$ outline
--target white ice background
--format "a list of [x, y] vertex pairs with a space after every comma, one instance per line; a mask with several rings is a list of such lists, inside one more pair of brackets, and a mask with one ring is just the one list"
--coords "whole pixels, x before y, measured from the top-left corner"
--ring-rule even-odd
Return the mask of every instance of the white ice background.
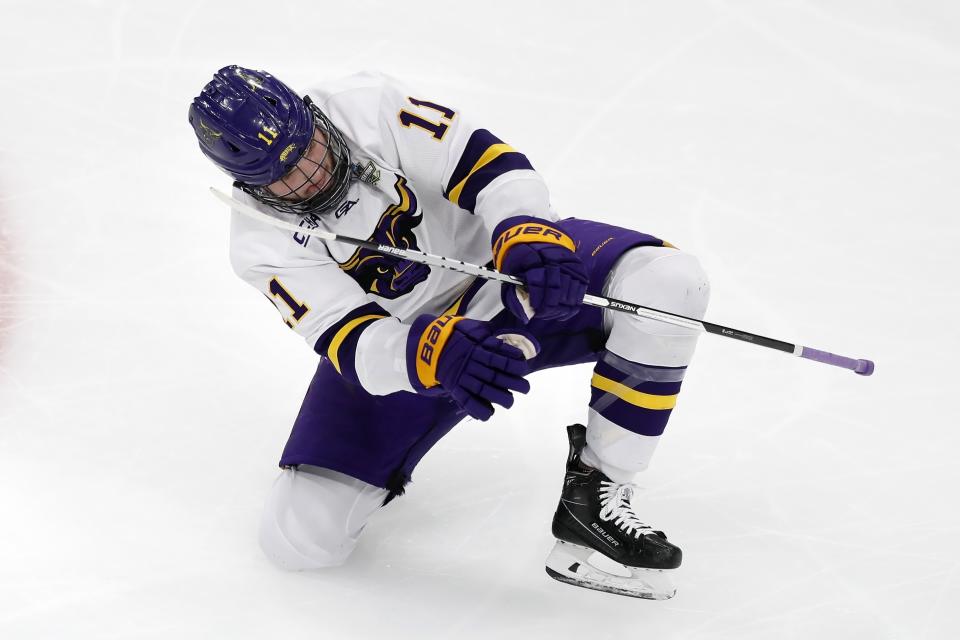
[[[960, 10], [954, 1], [445, 2], [158, 2], [1, 0], [0, 22], [0, 638], [589, 638], [604, 639], [953, 638], [960, 627], [957, 397], [960, 213]], [[528, 155], [551, 187], [554, 206], [565, 216], [591, 217], [653, 233], [700, 257], [713, 282], [709, 320], [878, 363], [872, 378], [717, 337], [705, 335], [636, 507], [685, 550], [674, 600], [649, 602], [573, 588], [549, 579], [543, 571], [565, 454], [564, 424], [585, 419], [589, 365], [535, 374], [532, 393], [488, 423], [463, 422], [423, 460], [406, 495], [375, 516], [346, 567], [313, 574], [286, 574], [268, 565], [255, 544], [257, 516], [317, 357], [228, 266], [228, 212], [206, 190], [230, 182], [201, 156], [186, 118], [188, 103], [217, 68], [232, 63], [269, 70], [295, 87], [368, 68], [399, 76], [426, 98], [457, 107]]]

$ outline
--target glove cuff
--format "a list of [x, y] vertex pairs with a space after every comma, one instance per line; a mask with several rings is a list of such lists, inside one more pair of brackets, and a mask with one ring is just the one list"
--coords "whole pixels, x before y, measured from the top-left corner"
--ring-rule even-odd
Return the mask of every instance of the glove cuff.
[[466, 319], [462, 316], [444, 315], [439, 317], [426, 314], [420, 316], [412, 323], [407, 343], [407, 373], [413, 387], [419, 393], [427, 395], [439, 395], [442, 391], [436, 376], [438, 363], [441, 353], [452, 333], [456, 322]]
[[510, 248], [518, 244], [533, 243], [539, 243], [554, 244], [562, 246], [573, 252], [576, 248], [573, 240], [559, 228], [548, 221], [528, 216], [515, 216], [501, 221], [493, 231], [493, 256], [494, 266], [497, 270], [501, 270], [505, 258]]

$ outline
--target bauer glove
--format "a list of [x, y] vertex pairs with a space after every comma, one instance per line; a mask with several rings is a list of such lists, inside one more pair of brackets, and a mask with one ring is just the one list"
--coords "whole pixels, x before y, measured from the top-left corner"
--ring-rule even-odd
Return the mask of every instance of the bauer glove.
[[523, 377], [531, 371], [526, 359], [535, 355], [538, 348], [532, 338], [515, 334], [500, 337], [494, 336], [486, 322], [467, 319], [461, 316], [439, 316], [422, 315], [412, 323], [407, 344], [407, 365], [408, 375], [415, 390], [424, 395], [447, 394], [472, 417], [485, 421], [493, 415], [495, 404], [508, 408], [513, 404], [512, 392], [528, 393], [530, 385]]
[[556, 226], [547, 221], [526, 216], [515, 216], [502, 221], [493, 232], [493, 253], [495, 269], [517, 277], [523, 281], [529, 298], [529, 308], [524, 303], [523, 294], [515, 285], [502, 285], [501, 296], [504, 306], [525, 324], [532, 318], [529, 309], [540, 320], [562, 320], [570, 318], [579, 311], [589, 279], [586, 269], [575, 251], [573, 240]]

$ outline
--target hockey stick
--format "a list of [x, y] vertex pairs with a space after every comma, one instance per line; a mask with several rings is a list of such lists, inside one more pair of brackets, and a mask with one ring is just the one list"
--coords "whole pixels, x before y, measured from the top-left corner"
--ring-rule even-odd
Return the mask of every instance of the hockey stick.
[[[871, 360], [851, 358], [790, 343], [700, 320], [612, 298], [587, 294], [583, 300], [584, 304], [623, 312], [693, 330], [722, 336], [766, 347], [811, 360], [851, 370], [860, 375], [869, 376], [874, 372], [874, 364]], [[264, 223], [300, 234], [352, 245], [385, 254], [392, 254], [414, 262], [447, 269], [522, 287], [524, 283], [516, 277], [480, 266], [411, 249], [405, 249], [344, 236], [321, 230], [298, 226], [263, 213], [254, 208], [231, 197], [215, 188], [209, 187], [213, 195], [237, 212]]]

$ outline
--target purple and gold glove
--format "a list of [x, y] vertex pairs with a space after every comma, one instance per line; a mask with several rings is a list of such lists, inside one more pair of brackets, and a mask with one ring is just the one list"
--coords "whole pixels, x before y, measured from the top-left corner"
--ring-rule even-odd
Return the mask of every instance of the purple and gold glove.
[[[429, 395], [447, 394], [472, 417], [485, 421], [493, 415], [495, 404], [508, 408], [513, 404], [513, 392], [528, 393], [530, 385], [523, 377], [531, 371], [524, 353], [501, 338], [493, 335], [487, 323], [452, 315], [439, 316], [421, 315], [412, 324], [407, 343], [407, 372], [414, 388], [418, 393]], [[519, 340], [530, 340], [534, 352], [538, 349], [528, 335]]]
[[[529, 298], [529, 304], [537, 319], [546, 320], [552, 319], [561, 320], [570, 318], [579, 311], [589, 279], [586, 269], [576, 254], [573, 240], [560, 229], [547, 221], [526, 216], [517, 216], [502, 221], [493, 232], [493, 253], [495, 269], [517, 277], [523, 281]], [[504, 306], [526, 324], [531, 318], [520, 297], [522, 293], [514, 286], [504, 284], [501, 289], [501, 296]]]

